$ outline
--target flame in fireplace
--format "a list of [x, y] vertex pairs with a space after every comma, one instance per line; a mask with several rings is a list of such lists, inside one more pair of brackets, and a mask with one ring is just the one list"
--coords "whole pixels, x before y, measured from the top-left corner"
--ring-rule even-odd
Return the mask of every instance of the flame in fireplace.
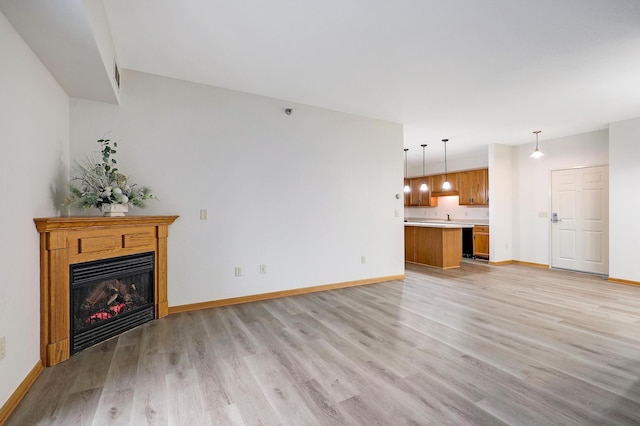
[[99, 283], [93, 286], [82, 302], [77, 318], [78, 326], [82, 327], [102, 321], [107, 320], [115, 316], [133, 309], [148, 302], [138, 294], [136, 283], [127, 283], [117, 279], [111, 279]]

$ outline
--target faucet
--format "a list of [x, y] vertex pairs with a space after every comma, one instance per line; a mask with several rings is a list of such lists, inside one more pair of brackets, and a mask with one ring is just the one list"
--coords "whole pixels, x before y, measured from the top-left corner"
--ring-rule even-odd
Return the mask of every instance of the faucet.
[[447, 214], [447, 221], [450, 221], [450, 216], [451, 215]]

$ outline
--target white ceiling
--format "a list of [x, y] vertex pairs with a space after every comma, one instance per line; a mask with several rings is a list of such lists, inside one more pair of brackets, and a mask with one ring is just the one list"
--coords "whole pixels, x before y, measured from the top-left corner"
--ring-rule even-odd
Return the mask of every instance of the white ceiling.
[[609, 122], [640, 116], [640, 0], [269, 0], [102, 0], [121, 67], [402, 123], [405, 130], [405, 147], [410, 148], [411, 158], [421, 159], [420, 143], [428, 143], [427, 156], [442, 159], [442, 138], [449, 138], [448, 153], [453, 157], [484, 150], [490, 142], [512, 145], [534, 142], [533, 130], [542, 130], [541, 140], [606, 128]]

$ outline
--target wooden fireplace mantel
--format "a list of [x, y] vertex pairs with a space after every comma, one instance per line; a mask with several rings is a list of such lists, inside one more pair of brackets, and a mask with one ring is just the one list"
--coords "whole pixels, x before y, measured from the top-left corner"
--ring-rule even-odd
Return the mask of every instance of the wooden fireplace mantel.
[[51, 366], [67, 360], [70, 355], [70, 299], [69, 268], [71, 264], [154, 251], [156, 260], [154, 302], [156, 319], [168, 315], [167, 286], [167, 248], [168, 226], [176, 220], [179, 216], [136, 216], [114, 217], [80, 217], [35, 218], [34, 222], [40, 235], [41, 305], [41, 358], [45, 366]]

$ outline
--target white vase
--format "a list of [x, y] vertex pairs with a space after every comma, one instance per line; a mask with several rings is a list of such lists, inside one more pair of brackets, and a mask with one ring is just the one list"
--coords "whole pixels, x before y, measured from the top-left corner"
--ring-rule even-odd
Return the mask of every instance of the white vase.
[[127, 211], [128, 213], [128, 204], [101, 204], [101, 211], [103, 212], [103, 216], [109, 217], [124, 216]]

